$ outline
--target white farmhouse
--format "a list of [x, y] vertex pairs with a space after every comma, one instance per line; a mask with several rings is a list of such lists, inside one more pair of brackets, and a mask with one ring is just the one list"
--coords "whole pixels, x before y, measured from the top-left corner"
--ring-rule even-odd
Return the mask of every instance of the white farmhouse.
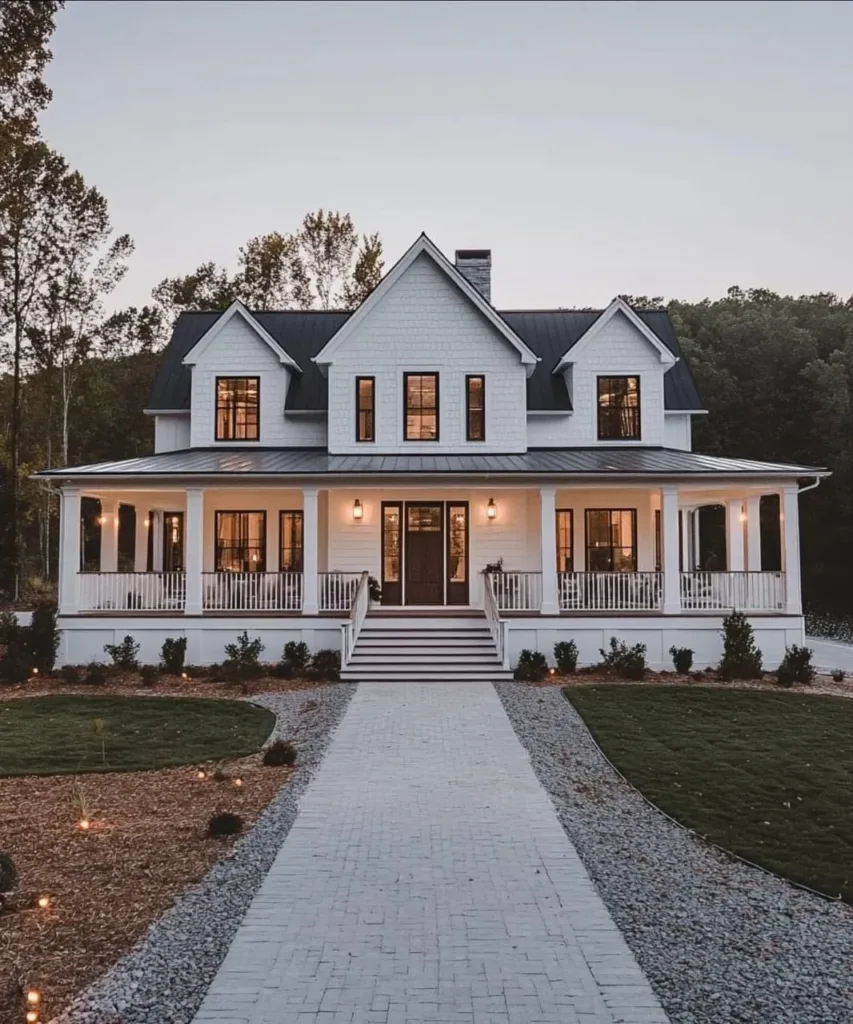
[[[669, 647], [692, 647], [699, 667], [719, 659], [721, 616], [734, 607], [749, 614], [768, 665], [779, 662], [786, 644], [803, 641], [798, 534], [798, 494], [826, 474], [819, 468], [710, 457], [692, 452], [691, 421], [704, 410], [666, 311], [635, 311], [618, 298], [604, 311], [547, 310], [500, 312], [491, 304], [489, 250], [459, 250], [453, 264], [423, 234], [354, 312], [302, 311], [252, 312], [237, 303], [223, 312], [184, 313], [178, 319], [147, 405], [155, 425], [155, 455], [44, 472], [62, 494], [60, 609], [64, 661], [79, 663], [102, 657], [103, 646], [131, 633], [141, 643], [143, 660], [155, 662], [165, 637], [187, 636], [189, 663], [220, 662], [224, 646], [243, 630], [262, 638], [272, 660], [290, 639], [342, 650], [345, 679], [500, 678], [526, 647], [550, 654], [556, 641], [574, 638], [588, 664], [611, 637], [647, 644], [650, 665], [670, 668]], [[81, 571], [81, 499], [101, 501], [100, 559], [96, 571]], [[699, 507], [725, 506], [725, 551], [703, 561]], [[778, 565], [762, 565], [762, 496], [777, 495], [779, 551]], [[119, 507], [135, 508], [135, 549], [125, 567], [118, 560]], [[382, 598], [370, 600], [369, 576], [374, 577]]]

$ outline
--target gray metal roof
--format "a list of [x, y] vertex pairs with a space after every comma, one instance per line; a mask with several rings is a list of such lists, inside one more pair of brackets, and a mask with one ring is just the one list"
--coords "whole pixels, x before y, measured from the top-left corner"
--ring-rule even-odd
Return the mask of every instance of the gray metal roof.
[[[571, 404], [562, 375], [554, 376], [553, 371], [562, 357], [594, 323], [603, 311], [537, 310], [499, 313], [510, 327], [541, 360], [527, 381], [528, 410], [537, 411], [571, 411]], [[350, 312], [306, 311], [253, 312], [257, 320], [279, 345], [302, 369], [302, 374], [294, 374], [286, 400], [286, 409], [293, 412], [328, 409], [327, 380], [312, 360], [350, 316]], [[221, 312], [180, 313], [165, 352], [146, 407], [150, 410], [181, 410], [190, 408], [190, 371], [181, 361], [219, 317]], [[665, 408], [669, 410], [698, 410], [703, 406], [667, 312], [663, 310], [639, 310], [637, 313], [679, 360], [665, 375]]]
[[217, 448], [174, 451], [121, 461], [45, 471], [38, 475], [50, 477], [177, 476], [185, 478], [205, 476], [306, 476], [329, 475], [379, 476], [398, 474], [420, 475], [525, 474], [531, 475], [688, 477], [701, 476], [781, 476], [789, 478], [826, 473], [822, 468], [723, 458], [673, 449], [630, 447], [598, 448], [529, 449], [525, 454], [370, 454], [332, 455], [322, 448]]

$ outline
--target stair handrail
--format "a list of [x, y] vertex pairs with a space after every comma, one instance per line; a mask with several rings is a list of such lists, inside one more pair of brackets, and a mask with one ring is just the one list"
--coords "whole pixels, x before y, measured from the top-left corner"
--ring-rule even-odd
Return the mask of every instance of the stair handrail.
[[508, 631], [508, 621], [501, 618], [497, 601], [494, 592], [491, 574], [484, 572], [484, 610], [490, 632], [496, 648], [499, 662], [504, 669], [509, 668], [509, 655], [507, 639]]
[[344, 668], [349, 662], [369, 608], [369, 597], [368, 572], [364, 571], [361, 575], [351, 603], [348, 620], [341, 625], [341, 663]]

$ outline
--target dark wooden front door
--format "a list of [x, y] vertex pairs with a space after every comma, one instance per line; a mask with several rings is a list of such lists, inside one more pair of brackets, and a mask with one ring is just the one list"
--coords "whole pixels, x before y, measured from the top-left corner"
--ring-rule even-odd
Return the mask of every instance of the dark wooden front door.
[[443, 503], [406, 503], [405, 542], [405, 604], [410, 605], [444, 605], [444, 554]]

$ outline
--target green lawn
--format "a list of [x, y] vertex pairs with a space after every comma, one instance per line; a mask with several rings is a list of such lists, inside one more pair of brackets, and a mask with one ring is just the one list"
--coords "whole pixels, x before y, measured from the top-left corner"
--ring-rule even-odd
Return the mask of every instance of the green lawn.
[[853, 699], [705, 688], [606, 685], [565, 689], [564, 694], [578, 710], [607, 756], [639, 790], [670, 815], [727, 849], [791, 879], [853, 903]]
[[74, 772], [143, 770], [211, 760], [243, 756], [258, 750], [273, 728], [274, 715], [266, 710], [240, 701], [145, 697], [47, 696], [0, 702], [0, 775], [52, 774]]

